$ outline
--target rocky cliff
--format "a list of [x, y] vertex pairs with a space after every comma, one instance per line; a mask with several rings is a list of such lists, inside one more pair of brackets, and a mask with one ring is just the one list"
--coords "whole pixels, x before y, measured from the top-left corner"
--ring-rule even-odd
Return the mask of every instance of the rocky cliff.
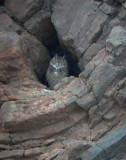
[[[13, 160], [85, 160], [112, 160], [117, 160], [126, 159], [126, 132], [125, 127], [119, 128], [126, 124], [126, 4], [125, 0], [17, 0], [2, 0], [0, 3], [0, 159]], [[69, 65], [69, 76], [62, 79], [54, 88], [54, 90], [50, 90], [46, 81], [45, 76], [50, 60], [56, 53], [60, 55], [65, 55]], [[102, 140], [101, 139], [108, 135], [108, 137]]]

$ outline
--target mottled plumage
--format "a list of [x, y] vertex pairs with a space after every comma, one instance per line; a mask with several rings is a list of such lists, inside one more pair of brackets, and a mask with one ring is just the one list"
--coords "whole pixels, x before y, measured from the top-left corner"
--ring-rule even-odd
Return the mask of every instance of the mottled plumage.
[[49, 66], [47, 70], [46, 77], [48, 83], [50, 88], [53, 89], [56, 84], [63, 78], [68, 76], [68, 64], [65, 58], [66, 57], [63, 57], [55, 55], [51, 60], [49, 64]]

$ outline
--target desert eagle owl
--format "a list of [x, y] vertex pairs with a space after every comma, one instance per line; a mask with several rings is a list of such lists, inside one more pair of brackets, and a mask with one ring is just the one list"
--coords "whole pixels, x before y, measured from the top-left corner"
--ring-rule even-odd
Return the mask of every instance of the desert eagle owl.
[[65, 58], [66, 57], [60, 57], [62, 56], [55, 55], [51, 60], [49, 64], [49, 66], [47, 70], [46, 77], [48, 83], [50, 88], [53, 89], [56, 84], [63, 78], [68, 76], [68, 64]]

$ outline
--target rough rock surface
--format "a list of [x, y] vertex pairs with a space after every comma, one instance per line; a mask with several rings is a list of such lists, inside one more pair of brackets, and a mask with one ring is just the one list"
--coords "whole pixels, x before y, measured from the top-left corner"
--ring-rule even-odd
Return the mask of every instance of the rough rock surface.
[[59, 0], [57, 0], [54, 6], [52, 18], [52, 21], [54, 25], [57, 32], [58, 32], [58, 36], [60, 43], [64, 46], [70, 51], [75, 54], [79, 59], [92, 43], [96, 42], [101, 32], [104, 25], [107, 20], [107, 15], [103, 14], [98, 8], [95, 4], [93, 0], [88, 1], [86, 0], [82, 1], [82, 0], [77, 1], [73, 0], [63, 0], [62, 2]]

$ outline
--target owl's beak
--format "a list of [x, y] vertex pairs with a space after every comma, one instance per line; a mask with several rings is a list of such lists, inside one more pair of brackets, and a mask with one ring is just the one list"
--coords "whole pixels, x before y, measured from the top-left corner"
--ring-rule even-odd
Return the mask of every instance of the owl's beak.
[[57, 77], [58, 73], [59, 72], [54, 72]]

